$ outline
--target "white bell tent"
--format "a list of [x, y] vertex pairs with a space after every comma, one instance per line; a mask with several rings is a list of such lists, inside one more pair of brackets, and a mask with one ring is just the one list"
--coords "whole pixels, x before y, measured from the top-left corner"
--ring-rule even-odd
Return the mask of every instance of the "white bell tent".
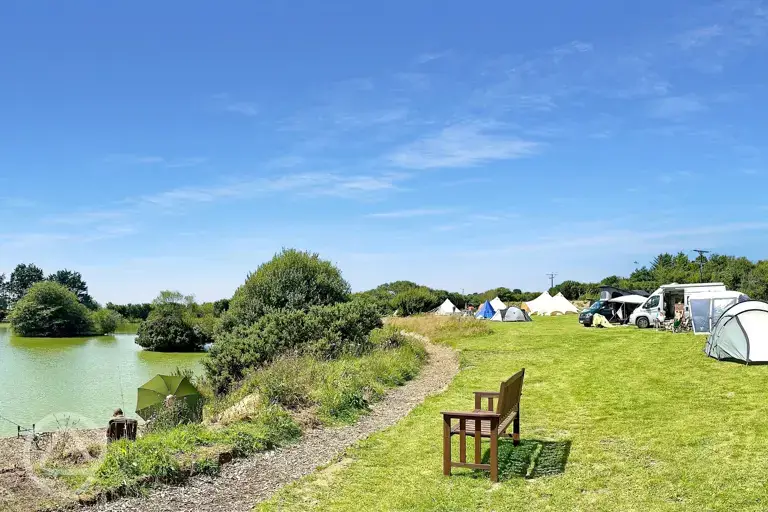
[[498, 311], [502, 309], [506, 309], [508, 307], [507, 306], [498, 296], [493, 299], [489, 302], [495, 311]]
[[525, 302], [525, 305], [531, 314], [548, 315], [551, 313], [553, 305], [553, 297], [549, 293], [545, 291], [535, 299], [531, 301]]
[[460, 312], [458, 308], [447, 298], [440, 306], [433, 311], [434, 314], [443, 316], [452, 315]]
[[578, 313], [578, 309], [559, 292], [552, 299], [554, 304], [553, 313], [560, 313], [564, 314], [571, 313]]

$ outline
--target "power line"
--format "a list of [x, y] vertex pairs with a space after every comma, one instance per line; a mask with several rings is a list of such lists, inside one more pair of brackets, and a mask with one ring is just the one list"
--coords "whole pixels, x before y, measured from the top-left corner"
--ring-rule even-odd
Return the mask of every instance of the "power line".
[[700, 269], [700, 282], [703, 282], [703, 265], [706, 260], [706, 259], [703, 254], [708, 254], [711, 252], [707, 250], [698, 249], [694, 249], [691, 251], [696, 252], [699, 254], [699, 259], [698, 257]]
[[559, 274], [552, 272], [554, 273], [550, 273], [546, 274], [550, 280], [550, 289], [554, 287], [554, 278]]

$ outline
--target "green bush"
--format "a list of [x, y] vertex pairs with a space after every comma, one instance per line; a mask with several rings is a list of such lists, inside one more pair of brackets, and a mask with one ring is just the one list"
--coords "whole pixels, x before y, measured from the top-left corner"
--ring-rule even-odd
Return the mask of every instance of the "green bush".
[[379, 311], [375, 304], [363, 300], [329, 306], [314, 306], [307, 311], [297, 310], [268, 313], [250, 327], [238, 326], [231, 332], [221, 333], [211, 348], [209, 356], [204, 362], [209, 379], [218, 393], [224, 392], [246, 375], [250, 371], [287, 353], [308, 354], [327, 359], [338, 357], [345, 354], [362, 354], [371, 348], [369, 334], [373, 329], [381, 326]]
[[177, 312], [170, 309], [158, 309], [152, 313], [148, 319], [140, 325], [135, 342], [147, 350], [171, 352], [196, 351], [201, 350], [206, 342], [206, 338]]
[[440, 302], [439, 297], [426, 287], [420, 287], [407, 290], [396, 295], [392, 300], [392, 308], [400, 313], [400, 315], [407, 316], [419, 313], [427, 312], [439, 306]]
[[39, 337], [63, 337], [94, 334], [94, 326], [91, 319], [89, 310], [79, 302], [76, 295], [63, 286], [55, 282], [43, 281], [32, 285], [24, 296], [17, 302], [10, 315], [10, 322], [15, 333], [22, 336]]
[[117, 312], [109, 309], [100, 309], [91, 313], [91, 319], [93, 323], [95, 332], [99, 334], [110, 334], [115, 332], [120, 324], [122, 323], [123, 319]]
[[290, 249], [285, 249], [258, 268], [235, 293], [229, 305], [229, 310], [224, 316], [223, 326], [228, 330], [237, 325], [250, 325], [266, 314], [281, 310], [306, 310], [315, 305], [330, 305], [349, 300], [350, 286], [343, 278], [339, 269], [330, 262], [319, 258], [318, 254]]

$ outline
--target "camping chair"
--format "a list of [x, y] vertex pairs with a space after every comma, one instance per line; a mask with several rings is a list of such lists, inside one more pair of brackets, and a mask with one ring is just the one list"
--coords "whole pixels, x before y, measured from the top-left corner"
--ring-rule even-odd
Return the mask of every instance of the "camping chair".
[[122, 439], [127, 439], [130, 441], [135, 441], [136, 439], [138, 421], [134, 419], [124, 418], [114, 418], [109, 421], [107, 432], [107, 438], [108, 442], [116, 441]]

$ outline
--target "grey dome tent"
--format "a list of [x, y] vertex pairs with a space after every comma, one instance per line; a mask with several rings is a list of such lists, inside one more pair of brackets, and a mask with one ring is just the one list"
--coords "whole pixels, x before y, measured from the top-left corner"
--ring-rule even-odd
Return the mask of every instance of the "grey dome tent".
[[519, 308], [512, 306], [506, 308], [497, 310], [491, 319], [492, 321], [509, 322], [530, 322], [531, 319], [527, 312]]
[[707, 355], [719, 360], [728, 360], [748, 363], [768, 363], [768, 303], [751, 300], [734, 304], [725, 311], [715, 325], [708, 339], [704, 350]]

